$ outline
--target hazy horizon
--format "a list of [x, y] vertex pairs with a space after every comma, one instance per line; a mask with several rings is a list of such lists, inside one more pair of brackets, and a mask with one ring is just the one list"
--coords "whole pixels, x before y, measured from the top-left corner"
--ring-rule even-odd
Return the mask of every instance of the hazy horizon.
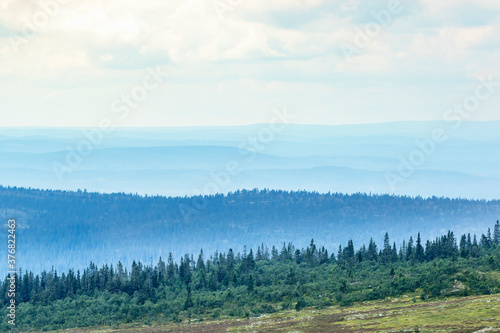
[[[445, 123], [450, 121], [435, 119], [429, 119], [427, 120], [398, 120], [390, 121], [370, 122], [348, 123], [329, 124], [313, 123], [305, 123], [293, 122], [293, 125], [310, 126], [333, 127], [339, 126], [376, 125], [386, 124], [407, 123]], [[116, 126], [117, 129], [159, 129], [182, 128], [214, 128], [221, 127], [219, 128], [239, 127], [256, 126], [266, 124], [266, 122], [256, 122], [251, 123], [232, 125], [189, 125], [167, 126]], [[34, 126], [24, 126], [0, 126], [0, 129], [88, 129], [97, 128], [100, 126], [91, 126], [87, 127], [83, 126], [50, 126], [46, 125]], [[493, 123], [497, 122], [500, 123], [500, 119], [495, 119], [493, 120], [466, 120], [465, 123]]]
[[357, 125], [309, 125], [273, 122], [246, 126], [196, 127], [116, 128], [112, 130], [97, 128], [16, 128], [0, 129], [0, 152], [4, 158], [0, 163], [0, 185], [63, 190], [84, 190], [107, 193], [120, 192], [172, 196], [226, 193], [240, 189], [267, 188], [272, 189], [326, 192], [392, 194], [429, 197], [435, 196], [458, 197], [476, 199], [500, 199], [500, 174], [495, 166], [500, 164], [498, 122], [442, 121], [424, 122], [397, 122]]

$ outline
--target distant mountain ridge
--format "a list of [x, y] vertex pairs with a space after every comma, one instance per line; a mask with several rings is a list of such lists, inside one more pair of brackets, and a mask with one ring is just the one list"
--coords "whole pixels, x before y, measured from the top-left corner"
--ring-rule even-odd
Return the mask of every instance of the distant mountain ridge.
[[[455, 130], [452, 123], [435, 121], [431, 122], [404, 122], [337, 126], [288, 124], [267, 139], [260, 134], [270, 132], [269, 124], [228, 127], [132, 128], [120, 128], [102, 136], [98, 144], [90, 144], [90, 151], [81, 152], [77, 149], [88, 142], [88, 135], [96, 134], [97, 129], [0, 128], [0, 185], [71, 190], [84, 189], [101, 192], [124, 192], [155, 195], [184, 195], [226, 193], [242, 188], [264, 188], [353, 193], [357, 192], [388, 193], [407, 195], [439, 196], [494, 199], [500, 198], [500, 122], [464, 122]], [[424, 161], [415, 167], [411, 175], [401, 177], [401, 165], [422, 152], [418, 143], [429, 142], [435, 129], [443, 130], [447, 138], [445, 142], [434, 144], [432, 153], [423, 155]], [[215, 173], [225, 173], [228, 163], [237, 163], [238, 171], [225, 185], [213, 187]], [[81, 154], [77, 165], [68, 165], [68, 157]], [[402, 178], [395, 186], [386, 179], [388, 174]], [[60, 172], [55, 171], [55, 165], [59, 165]]]

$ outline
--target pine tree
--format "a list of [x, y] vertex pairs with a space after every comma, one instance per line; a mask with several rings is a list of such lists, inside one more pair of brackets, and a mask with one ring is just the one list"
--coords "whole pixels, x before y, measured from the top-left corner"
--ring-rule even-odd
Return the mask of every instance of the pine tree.
[[384, 247], [382, 253], [382, 262], [385, 264], [387, 264], [390, 260], [391, 249], [389, 237], [388, 233], [386, 232], [384, 236]]
[[471, 249], [471, 253], [472, 257], [476, 258], [479, 257], [479, 247], [477, 241], [476, 235], [474, 233], [473, 240]]
[[342, 264], [344, 261], [343, 254], [343, 250], [341, 245], [339, 245], [339, 248], [337, 256], [337, 260], [338, 264]]
[[279, 254], [275, 246], [273, 246], [271, 252], [271, 256], [272, 260], [278, 260], [279, 258]]
[[302, 261], [302, 255], [300, 250], [298, 249], [295, 250], [294, 259], [297, 264], [300, 264]]
[[249, 269], [252, 270], [255, 268], [255, 262], [254, 258], [253, 251], [251, 248], [247, 258], [248, 266]]
[[158, 268], [158, 272], [157, 270], [158, 276], [158, 282], [161, 284], [163, 284], [165, 280], [166, 270], [166, 265], [165, 263], [160, 256], [157, 268]]
[[192, 295], [191, 288], [188, 284], [187, 289], [187, 294], [186, 299], [184, 305], [184, 310], [186, 310], [191, 307], [193, 306]]
[[247, 284], [247, 288], [248, 292], [253, 292], [254, 290], [254, 281], [252, 273], [251, 275], [250, 273]]
[[406, 256], [407, 249], [406, 242], [407, 241], [403, 240], [402, 245], [401, 244], [399, 253], [400, 261], [404, 261]]
[[467, 237], [464, 233], [461, 238], [459, 248], [460, 252], [460, 256], [464, 258], [465, 258], [468, 256], [469, 250], [467, 247]]
[[375, 243], [371, 237], [368, 248], [367, 253], [368, 260], [377, 261], [377, 256], [378, 258], [377, 251], [377, 247]]
[[175, 267], [173, 259], [172, 253], [169, 253], [169, 255], [167, 263], [167, 280], [171, 281], [172, 280], [174, 279], [175, 273]]
[[132, 266], [131, 274], [130, 279], [131, 287], [133, 291], [136, 291], [140, 289], [141, 285], [141, 281], [140, 274], [141, 270], [140, 265], [133, 261]]
[[196, 269], [199, 270], [205, 270], [205, 265], [204, 260], [203, 249], [201, 249], [198, 258], [196, 265]]
[[419, 231], [417, 238], [417, 240], [415, 252], [415, 256], [417, 261], [422, 262], [424, 261], [424, 250], [421, 244], [421, 240], [420, 233]]
[[232, 249], [229, 249], [227, 256], [227, 267], [228, 271], [232, 271], [234, 270], [235, 260], [234, 253]]
[[486, 249], [490, 248], [488, 238], [486, 235], [482, 234], [481, 236], [480, 243], [480, 247]]
[[354, 258], [355, 252], [353, 242], [354, 241], [350, 240], [349, 239], [347, 247], [344, 250], [343, 256], [345, 261], [349, 264], [352, 265], [354, 262]]
[[391, 262], [393, 262], [393, 263], [398, 261], [398, 254], [396, 246], [396, 244], [394, 241], [393, 246], [391, 253]]
[[494, 227], [493, 239], [493, 243], [497, 245], [500, 245], [500, 224], [498, 220], [497, 221]]
[[296, 276], [296, 272], [294, 268], [290, 267], [289, 269], [289, 273], [287, 275], [286, 280], [286, 284], [292, 285], [296, 283], [297, 281]]
[[406, 256], [406, 260], [408, 261], [413, 259], [414, 257], [413, 239], [411, 236], [410, 237], [407, 247]]

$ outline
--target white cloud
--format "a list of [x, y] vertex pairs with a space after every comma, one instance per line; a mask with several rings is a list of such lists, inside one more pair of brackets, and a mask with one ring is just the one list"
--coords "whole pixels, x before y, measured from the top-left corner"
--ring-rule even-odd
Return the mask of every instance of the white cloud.
[[109, 54], [104, 54], [99, 57], [100, 62], [101, 61], [104, 62], [108, 62], [114, 59], [113, 55]]
[[[166, 65], [170, 68], [169, 90], [162, 90], [175, 106], [172, 112], [183, 112], [183, 116], [171, 116], [169, 121], [177, 119], [184, 124], [191, 119], [208, 122], [214, 120], [203, 108], [224, 116], [224, 123], [247, 123], [262, 118], [258, 114], [273, 102], [306, 108], [311, 120], [327, 123], [349, 118], [351, 122], [377, 121], [377, 115], [369, 110], [381, 110], [384, 119], [411, 119], [416, 114], [403, 103], [410, 102], [428, 110], [421, 115], [430, 119], [438, 110], [435, 90], [439, 89], [443, 95], [450, 96], [449, 90], [461, 90], [465, 82], [471, 82], [481, 73], [487, 72], [499, 75], [500, 3], [496, 0], [457, 0], [402, 2], [405, 12], [393, 17], [393, 22], [387, 26], [347, 63], [340, 49], [341, 42], [352, 44], [370, 16], [371, 8], [380, 4], [380, 11], [387, 7], [387, 1], [370, 2], [370, 7], [358, 0], [289, 0], [221, 1], [233, 6], [221, 19], [214, 9], [215, 0], [154, 0], [143, 2], [136, 0], [88, 0], [84, 2], [69, 1], [65, 4], [45, 8], [41, 5], [58, 1], [13, 0], [2, 2], [0, 25], [10, 32], [0, 35], [0, 102], [9, 106], [4, 109], [15, 110], [15, 116], [1, 114], [4, 124], [18, 123], [25, 119], [45, 120], [49, 125], [51, 116], [57, 117], [57, 123], [71, 125], [74, 119], [91, 126], [108, 110], [110, 101], [140, 80], [146, 66]], [[156, 119], [170, 102], [162, 97], [148, 102], [141, 125], [161, 125]], [[489, 13], [488, 19], [478, 14], [469, 15], [473, 23], [462, 22], [463, 12], [469, 8], [478, 8]], [[213, 92], [203, 95], [204, 102], [188, 100], [195, 89], [204, 89]], [[405, 99], [395, 99], [393, 107], [386, 102], [393, 97], [391, 91], [400, 91], [401, 87], [406, 87]], [[236, 111], [241, 100], [248, 104], [244, 114]], [[370, 95], [368, 104], [357, 99], [364, 94]], [[33, 20], [44, 13], [48, 16], [46, 22]], [[19, 91], [13, 89], [13, 82], [24, 82]], [[11, 42], [24, 35], [16, 50]], [[35, 112], [46, 112], [49, 117], [31, 116]], [[315, 103], [306, 104], [308, 93]], [[27, 95], [33, 97], [21, 103]], [[62, 107], [78, 104], [73, 108]]]

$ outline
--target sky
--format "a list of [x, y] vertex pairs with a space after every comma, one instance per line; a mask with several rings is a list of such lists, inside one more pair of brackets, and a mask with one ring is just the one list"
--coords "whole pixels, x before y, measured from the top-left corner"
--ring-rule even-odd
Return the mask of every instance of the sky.
[[[500, 81], [500, 1], [496, 0], [368, 0], [151, 0], [147, 1], [129, 0], [0, 0], [0, 126], [96, 127], [108, 119], [116, 126], [137, 127], [163, 126], [242, 125], [267, 122], [274, 117], [273, 110], [285, 107], [294, 114], [296, 123], [319, 124], [347, 124], [416, 120], [441, 120], [447, 110], [471, 96], [482, 78]], [[499, 120], [500, 88], [482, 103], [467, 120]]]

